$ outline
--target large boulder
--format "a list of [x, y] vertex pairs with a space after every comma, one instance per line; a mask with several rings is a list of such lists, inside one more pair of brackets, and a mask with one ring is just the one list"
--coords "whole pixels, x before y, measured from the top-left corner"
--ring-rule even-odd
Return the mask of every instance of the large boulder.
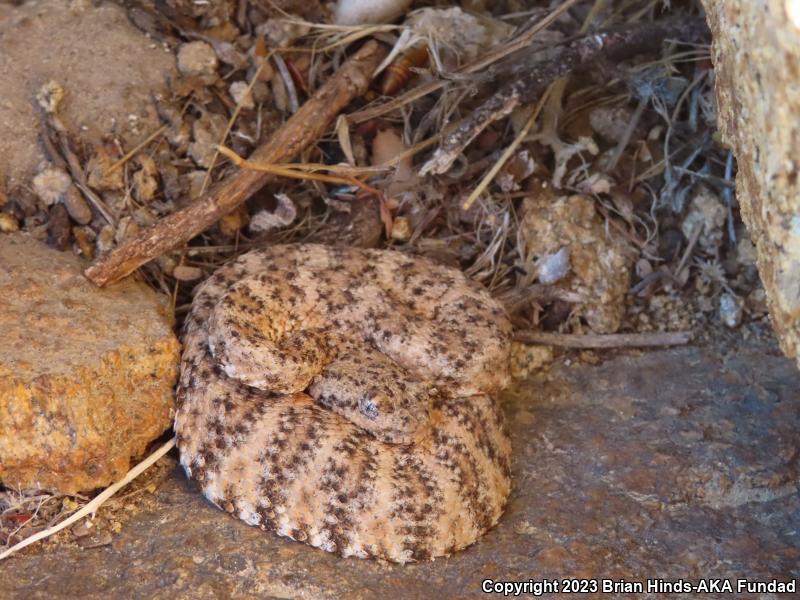
[[0, 450], [0, 483], [16, 488], [43, 488], [68, 494], [104, 486], [121, 477], [129, 468], [132, 457], [141, 455], [149, 443], [170, 427], [173, 409], [173, 386], [176, 379], [180, 345], [173, 334], [170, 314], [160, 296], [144, 284], [131, 278], [99, 290], [82, 276], [83, 262], [73, 255], [57, 252], [23, 234], [0, 235]]
[[724, 141], [732, 147], [738, 160], [737, 192], [743, 216], [757, 248], [759, 270], [767, 292], [772, 319], [783, 350], [789, 356], [797, 357], [800, 340], [800, 159], [797, 155], [800, 145], [800, 3], [784, 0], [703, 0], [714, 39], [712, 55], [715, 67], [720, 130]]

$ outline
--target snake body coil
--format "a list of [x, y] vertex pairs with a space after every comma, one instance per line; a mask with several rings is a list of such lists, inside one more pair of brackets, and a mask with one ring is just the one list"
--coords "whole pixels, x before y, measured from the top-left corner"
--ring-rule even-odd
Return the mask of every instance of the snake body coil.
[[507, 383], [511, 325], [500, 307], [480, 285], [468, 281], [459, 271], [395, 252], [309, 245], [287, 245], [252, 251], [219, 269], [198, 288], [184, 330], [176, 428], [182, 464], [210, 501], [248, 523], [344, 556], [377, 557], [404, 563], [449, 554], [472, 543], [499, 519], [510, 489], [510, 445], [494, 393]]

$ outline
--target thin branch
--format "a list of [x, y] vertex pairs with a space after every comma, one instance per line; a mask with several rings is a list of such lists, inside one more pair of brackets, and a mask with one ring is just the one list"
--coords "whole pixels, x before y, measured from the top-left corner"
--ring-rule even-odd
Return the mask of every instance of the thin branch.
[[530, 115], [525, 123], [510, 145], [505, 148], [502, 154], [462, 204], [462, 210], [467, 211], [471, 208], [474, 203], [491, 183], [499, 172], [526, 137], [538, 118], [545, 103], [549, 95], [549, 92], [545, 92], [531, 111]]
[[[272, 174], [243, 168], [229, 176], [189, 206], [166, 217], [151, 227], [96, 261], [85, 273], [92, 282], [101, 286], [121, 279], [139, 267], [162, 254], [187, 242], [243, 203], [268, 182]], [[288, 162], [323, 135], [339, 113], [354, 98], [364, 93], [368, 89], [370, 75], [386, 54], [386, 47], [373, 40], [365, 44], [293, 115], [270, 136], [269, 140], [253, 152], [249, 159], [255, 163], [272, 164]]]
[[655, 333], [615, 334], [588, 334], [584, 335], [555, 333], [534, 331], [521, 331], [515, 334], [515, 340], [527, 343], [586, 349], [599, 348], [651, 347], [658, 346], [664, 347], [688, 344], [692, 338], [692, 331], [686, 331]]
[[335, 165], [330, 166], [317, 164], [311, 164], [312, 169], [304, 168], [290, 164], [280, 165], [256, 162], [242, 158], [232, 150], [224, 146], [218, 146], [218, 151], [229, 159], [237, 166], [243, 169], [248, 169], [277, 176], [302, 180], [311, 180], [337, 184], [355, 186], [364, 191], [379, 197], [382, 195], [381, 191], [350, 175], [339, 176], [318, 174], [313, 170], [328, 170], [335, 171], [339, 168]]
[[167, 131], [168, 127], [167, 125], [162, 125], [138, 144], [121, 158], [114, 163], [105, 171], [105, 175], [107, 176], [122, 166], [151, 142]]
[[[566, 0], [550, 13], [521, 34], [507, 43], [491, 49], [481, 56], [457, 70], [452, 76], [466, 75], [483, 71], [490, 65], [532, 44], [537, 34], [547, 28], [565, 12], [581, 0]], [[422, 84], [381, 105], [361, 110], [348, 116], [348, 121], [354, 124], [365, 122], [393, 111], [417, 99], [446, 87], [451, 81], [447, 78]]]
[[675, 21], [628, 25], [604, 32], [583, 36], [570, 44], [554, 59], [534, 64], [529, 70], [503, 87], [472, 112], [452, 134], [448, 135], [429, 161], [422, 166], [420, 174], [441, 174], [447, 171], [462, 152], [482, 131], [492, 123], [511, 114], [517, 107], [537, 100], [552, 82], [573, 72], [586, 70], [599, 60], [620, 61], [639, 54], [658, 50], [665, 39], [675, 37], [694, 38], [707, 34], [707, 27], [702, 19]]
[[79, 510], [63, 521], [51, 527], [45, 529], [29, 537], [0, 553], [0, 560], [5, 559], [20, 550], [36, 542], [51, 536], [75, 523], [90, 514], [94, 515], [101, 505], [118, 491], [136, 478], [167, 453], [175, 446], [176, 441], [173, 437], [144, 460], [138, 464], [125, 475], [123, 479], [111, 485]]

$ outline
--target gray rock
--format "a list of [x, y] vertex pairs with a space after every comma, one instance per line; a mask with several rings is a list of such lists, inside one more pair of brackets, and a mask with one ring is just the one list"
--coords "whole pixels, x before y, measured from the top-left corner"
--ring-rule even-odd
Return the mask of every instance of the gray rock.
[[756, 246], [759, 272], [766, 291], [772, 320], [783, 350], [789, 356], [796, 357], [800, 366], [800, 182], [797, 153], [800, 142], [800, 102], [797, 66], [800, 61], [800, 14], [797, 2], [786, 0], [702, 0], [714, 40], [712, 51], [718, 112], [718, 123], [722, 140], [735, 151], [738, 166], [736, 184], [741, 213]]

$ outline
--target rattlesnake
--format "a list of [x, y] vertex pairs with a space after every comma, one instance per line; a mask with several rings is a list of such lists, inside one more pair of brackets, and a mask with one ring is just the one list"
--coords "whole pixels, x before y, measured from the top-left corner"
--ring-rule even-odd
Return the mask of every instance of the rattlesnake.
[[510, 445], [494, 393], [507, 383], [511, 326], [500, 305], [481, 286], [466, 279], [459, 271], [397, 252], [307, 245], [282, 245], [247, 253], [222, 267], [198, 287], [184, 327], [184, 342], [175, 426], [182, 465], [211, 502], [249, 523], [345, 556], [377, 557], [402, 563], [446, 555], [469, 545], [498, 521], [510, 490]]

